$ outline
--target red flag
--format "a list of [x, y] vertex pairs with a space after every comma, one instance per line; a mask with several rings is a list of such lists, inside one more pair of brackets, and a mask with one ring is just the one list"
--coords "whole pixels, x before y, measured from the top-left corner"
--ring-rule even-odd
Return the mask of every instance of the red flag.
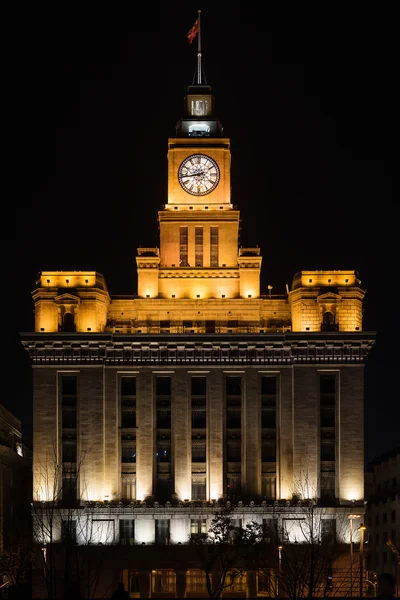
[[188, 39], [189, 43], [193, 43], [192, 42], [195, 38], [199, 30], [199, 19], [197, 19], [192, 28], [189, 30], [188, 35]]

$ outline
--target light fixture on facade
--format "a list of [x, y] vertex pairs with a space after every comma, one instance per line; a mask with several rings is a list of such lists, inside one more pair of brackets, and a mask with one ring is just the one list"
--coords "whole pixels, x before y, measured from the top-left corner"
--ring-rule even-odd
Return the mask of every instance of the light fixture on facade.
[[147, 293], [146, 298], [150, 298], [150, 295], [148, 294]]
[[310, 327], [307, 327], [305, 328], [307, 332], [308, 331], [310, 330]]
[[45, 331], [45, 328], [40, 328], [40, 331]]
[[253, 296], [250, 294], [248, 294], [248, 298], [251, 298]]
[[175, 294], [172, 294], [171, 297], [174, 298], [175, 298]]
[[197, 293], [196, 298], [200, 298], [200, 294], [198, 294]]
[[221, 294], [223, 295], [220, 297], [225, 298], [225, 294]]
[[87, 331], [91, 331], [91, 328], [89, 327], [88, 326]]

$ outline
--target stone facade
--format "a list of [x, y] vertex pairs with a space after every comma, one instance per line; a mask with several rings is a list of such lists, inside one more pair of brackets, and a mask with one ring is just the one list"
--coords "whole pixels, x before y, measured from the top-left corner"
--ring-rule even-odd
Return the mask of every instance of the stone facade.
[[[215, 137], [194, 135], [200, 119], [189, 111], [177, 127], [177, 137], [168, 141], [168, 200], [158, 215], [161, 247], [137, 249], [138, 294], [131, 297], [110, 296], [103, 276], [96, 272], [41, 272], [34, 292], [35, 332], [22, 334], [22, 341], [31, 358], [33, 370], [34, 432], [34, 503], [55, 502], [59, 507], [73, 506], [75, 523], [84, 517], [103, 524], [92, 542], [124, 546], [119, 520], [130, 520], [132, 553], [122, 552], [118, 565], [128, 583], [130, 569], [138, 572], [138, 594], [158, 593], [157, 572], [174, 570], [175, 593], [187, 594], [188, 570], [200, 567], [180, 546], [186, 544], [195, 519], [204, 519], [207, 527], [217, 506], [231, 502], [243, 523], [278, 517], [280, 529], [301, 503], [315, 498], [334, 519], [347, 521], [345, 531], [335, 533], [342, 544], [349, 541], [348, 515], [356, 510], [360, 520], [364, 511], [363, 387], [365, 362], [375, 334], [362, 331], [362, 304], [365, 293], [356, 271], [303, 271], [294, 275], [291, 288], [281, 295], [260, 292], [261, 248], [240, 248], [238, 239], [240, 215], [230, 198], [230, 141], [220, 135], [220, 122], [208, 111], [199, 131], [212, 131]], [[204, 157], [218, 167], [219, 179], [208, 194], [207, 164]], [[257, 596], [258, 574], [249, 571], [245, 589], [235, 591]], [[213, 106], [212, 94], [203, 88], [197, 100]], [[139, 559], [142, 544], [146, 546], [143, 566]], [[54, 531], [55, 542], [62, 537], [62, 527]], [[149, 560], [147, 545], [156, 547]], [[77, 541], [84, 547], [89, 542], [83, 538]], [[159, 549], [168, 543], [168, 553]]]

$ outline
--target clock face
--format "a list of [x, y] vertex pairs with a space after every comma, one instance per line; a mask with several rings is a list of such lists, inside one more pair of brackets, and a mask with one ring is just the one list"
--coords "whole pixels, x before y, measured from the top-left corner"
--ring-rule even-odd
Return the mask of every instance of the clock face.
[[178, 179], [183, 189], [190, 194], [197, 196], [206, 195], [215, 189], [219, 182], [220, 176], [219, 168], [216, 162], [208, 156], [201, 154], [193, 154], [185, 159], [180, 166], [178, 172]]

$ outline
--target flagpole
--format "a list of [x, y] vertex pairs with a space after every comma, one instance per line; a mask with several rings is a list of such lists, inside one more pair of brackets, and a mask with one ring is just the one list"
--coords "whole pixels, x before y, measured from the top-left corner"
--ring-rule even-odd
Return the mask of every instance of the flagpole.
[[201, 35], [200, 16], [201, 10], [198, 10], [198, 41], [197, 62], [197, 84], [201, 85], [202, 81], [201, 62]]

